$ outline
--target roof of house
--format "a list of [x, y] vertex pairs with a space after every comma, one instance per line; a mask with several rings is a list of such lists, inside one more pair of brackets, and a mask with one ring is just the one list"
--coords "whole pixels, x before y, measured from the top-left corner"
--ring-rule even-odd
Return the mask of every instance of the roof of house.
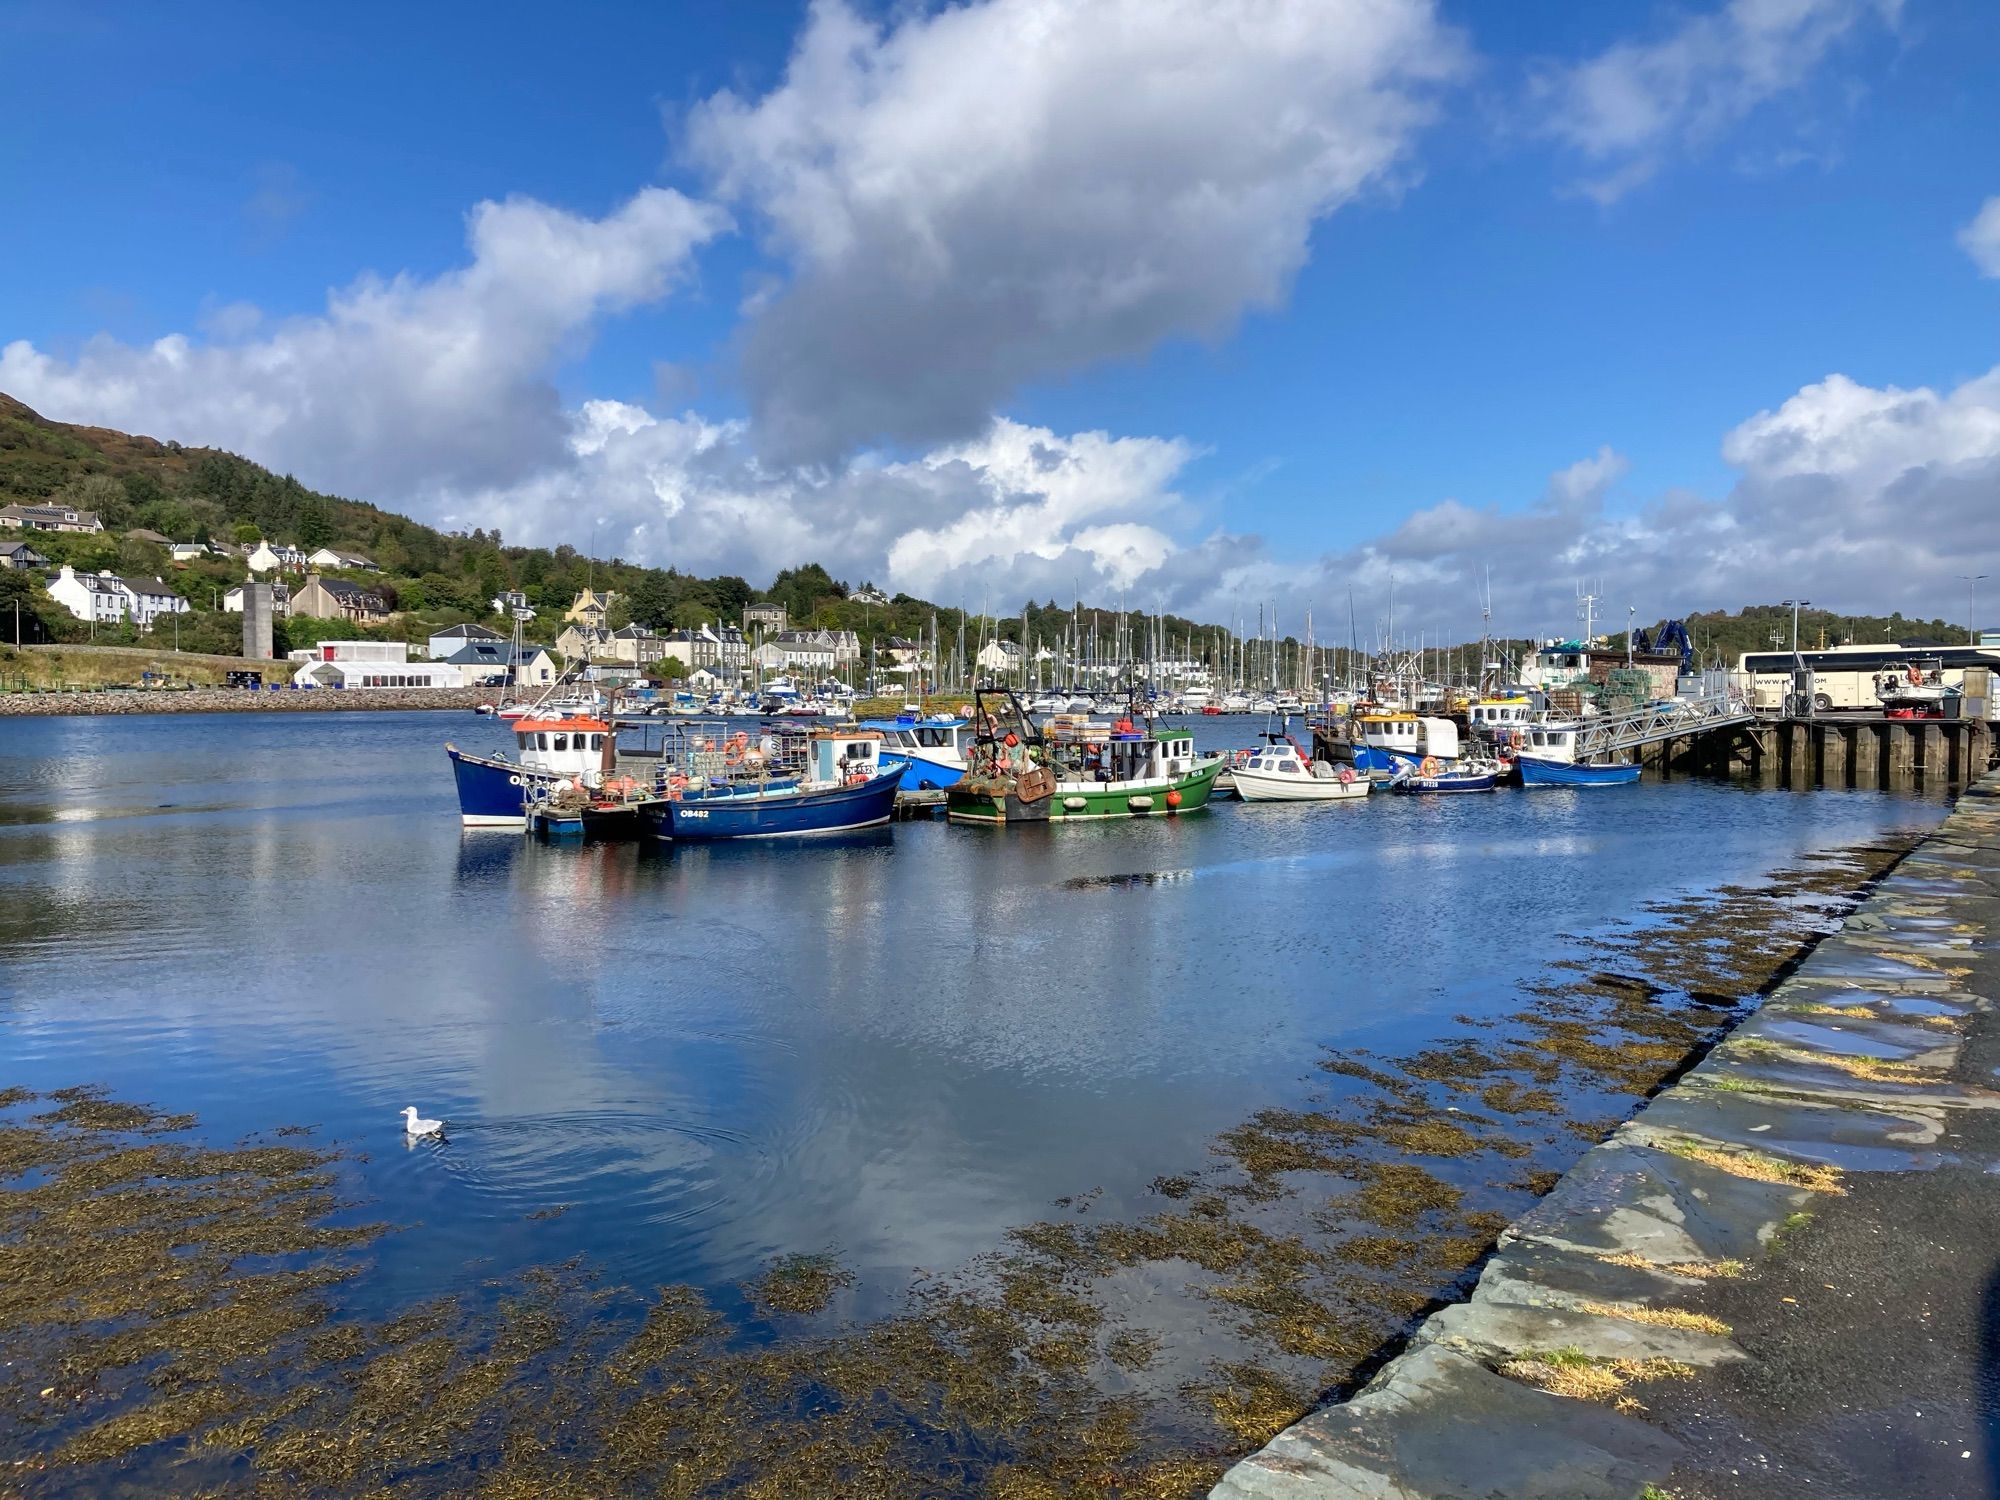
[[25, 520], [38, 518], [59, 520], [68, 524], [99, 525], [98, 518], [94, 512], [78, 510], [63, 506], [14, 503], [0, 507], [0, 515], [13, 515]]
[[172, 539], [164, 534], [145, 528], [133, 528], [123, 534], [129, 539], [136, 539], [164, 545], [172, 545]]
[[635, 622], [610, 633], [613, 639], [655, 639], [655, 633], [649, 628]]
[[11, 541], [0, 541], [0, 554], [12, 555], [22, 553], [26, 553], [32, 556], [39, 557], [43, 555], [35, 552], [31, 544], [25, 541]]
[[120, 583], [133, 594], [170, 598], [180, 597], [159, 579], [116, 579], [115, 582]]
[[371, 590], [345, 580], [315, 576], [314, 580], [327, 592], [344, 604], [352, 604], [358, 607], [365, 607], [365, 601], [372, 601], [376, 607], [386, 608], [386, 602], [382, 596]]
[[486, 626], [476, 623], [463, 623], [432, 632], [430, 639], [458, 639], [472, 641], [500, 641], [506, 639], [500, 633]]
[[511, 644], [480, 641], [473, 641], [442, 659], [449, 664], [465, 666], [489, 665], [503, 667], [512, 663], [526, 665], [547, 654], [545, 648], [531, 643], [523, 646], [517, 658]]

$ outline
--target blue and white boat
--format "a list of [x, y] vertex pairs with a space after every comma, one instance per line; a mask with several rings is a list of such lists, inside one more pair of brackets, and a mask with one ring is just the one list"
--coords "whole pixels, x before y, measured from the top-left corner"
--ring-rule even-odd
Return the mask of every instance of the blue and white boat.
[[964, 746], [968, 725], [965, 719], [923, 719], [913, 714], [900, 714], [895, 720], [866, 720], [862, 727], [879, 731], [884, 735], [882, 758], [884, 766], [894, 763], [903, 767], [902, 790], [911, 792], [946, 789], [962, 778], [966, 769]]
[[1525, 787], [1551, 786], [1583, 787], [1632, 784], [1640, 780], [1641, 768], [1637, 763], [1592, 765], [1522, 754], [1516, 760]]
[[611, 723], [584, 713], [533, 713], [512, 723], [520, 758], [512, 761], [503, 755], [476, 755], [448, 743], [445, 748], [453, 769], [463, 826], [525, 828], [529, 801], [544, 798], [567, 786], [586, 789], [597, 787], [611, 761], [614, 732]]
[[1597, 786], [1630, 784], [1640, 779], [1640, 765], [1615, 762], [1593, 763], [1578, 760], [1578, 736], [1583, 726], [1573, 721], [1529, 725], [1524, 737], [1517, 739], [1516, 761], [1524, 786]]
[[882, 735], [878, 730], [857, 729], [814, 732], [809, 736], [805, 764], [799, 771], [705, 777], [676, 789], [668, 799], [646, 804], [644, 814], [652, 835], [680, 842], [834, 834], [876, 826], [890, 821], [905, 768], [901, 763], [886, 764], [881, 757]]
[[1422, 716], [1408, 710], [1370, 707], [1333, 721], [1323, 737], [1331, 760], [1352, 765], [1356, 771], [1381, 780], [1416, 770], [1429, 761], [1433, 767], [1450, 766], [1461, 754], [1457, 725], [1447, 718]]

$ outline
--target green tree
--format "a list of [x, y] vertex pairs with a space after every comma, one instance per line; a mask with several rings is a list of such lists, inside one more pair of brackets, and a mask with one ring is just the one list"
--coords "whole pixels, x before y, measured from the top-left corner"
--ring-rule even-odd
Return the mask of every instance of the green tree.
[[299, 506], [297, 526], [298, 546], [308, 553], [329, 545], [334, 540], [334, 525], [324, 499], [317, 495], [309, 495]]
[[240, 523], [234, 526], [232, 533], [234, 541], [240, 545], [252, 545], [263, 540], [263, 533], [260, 527], [251, 523]]

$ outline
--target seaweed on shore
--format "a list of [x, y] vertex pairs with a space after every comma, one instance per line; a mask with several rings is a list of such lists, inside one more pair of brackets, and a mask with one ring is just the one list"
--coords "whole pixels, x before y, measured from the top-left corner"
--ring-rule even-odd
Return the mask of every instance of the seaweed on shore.
[[[344, 1312], [339, 1294], [387, 1226], [352, 1223], [339, 1153], [302, 1144], [207, 1147], [187, 1138], [192, 1121], [85, 1090], [0, 1092], [0, 1335], [12, 1361], [0, 1374], [0, 1436], [18, 1460], [14, 1483], [60, 1469], [74, 1488], [117, 1470], [174, 1490], [557, 1496], [616, 1492], [887, 1495], [974, 1490], [1005, 1496], [1197, 1494], [1238, 1454], [1348, 1385], [1436, 1299], [1466, 1285], [1497, 1234], [1607, 1122], [1669, 1077], [1759, 995], [1899, 851], [1883, 846], [1805, 862], [1763, 887], [1663, 902], [1643, 921], [1592, 938], [1590, 963], [1565, 969], [1500, 1025], [1438, 1036], [1405, 1058], [1327, 1054], [1318, 1095], [1260, 1113], [1216, 1139], [1212, 1161], [1152, 1182], [1156, 1211], [1131, 1218], [1075, 1213], [1014, 1229], [1004, 1246], [951, 1276], [920, 1282], [889, 1317], [835, 1326], [831, 1310], [855, 1273], [828, 1255], [781, 1257], [745, 1288], [749, 1326], [686, 1285], [640, 1295], [599, 1285], [576, 1263], [523, 1275], [495, 1292], [432, 1302], [384, 1320]], [[1554, 1351], [1517, 1372], [1549, 1388], [1630, 1401], [1629, 1387], [1676, 1371], [1599, 1365]]]

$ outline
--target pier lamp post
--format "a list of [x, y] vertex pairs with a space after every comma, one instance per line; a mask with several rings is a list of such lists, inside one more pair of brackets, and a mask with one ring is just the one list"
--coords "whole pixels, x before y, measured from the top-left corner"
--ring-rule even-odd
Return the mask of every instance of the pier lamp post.
[[1979, 630], [1977, 623], [1978, 584], [1990, 575], [1959, 575], [1961, 581], [1967, 581], [1970, 586], [1970, 604], [1971, 614], [1968, 625], [1968, 645], [1978, 646], [1979, 642]]
[[1793, 657], [1792, 712], [1794, 717], [1807, 717], [1812, 711], [1813, 699], [1799, 653], [1799, 629], [1800, 613], [1803, 608], [1810, 607], [1811, 601], [1802, 599], [1788, 599], [1781, 602], [1792, 611], [1791, 648]]

